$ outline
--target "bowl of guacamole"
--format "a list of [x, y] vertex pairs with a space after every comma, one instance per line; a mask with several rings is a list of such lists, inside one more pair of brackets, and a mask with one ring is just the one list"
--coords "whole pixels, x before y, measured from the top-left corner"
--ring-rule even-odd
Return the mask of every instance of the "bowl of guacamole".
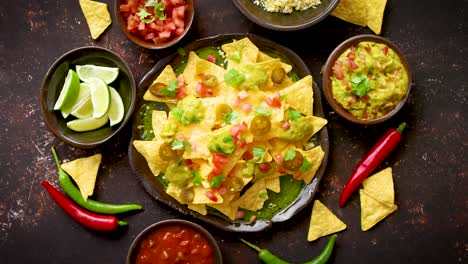
[[403, 106], [408, 98], [411, 85], [411, 78], [409, 66], [404, 56], [398, 47], [390, 41], [384, 38], [372, 35], [358, 35], [343, 42], [330, 55], [324, 67], [322, 82], [325, 96], [332, 108], [342, 117], [354, 123], [363, 124], [375, 124], [385, 121], [397, 113]]

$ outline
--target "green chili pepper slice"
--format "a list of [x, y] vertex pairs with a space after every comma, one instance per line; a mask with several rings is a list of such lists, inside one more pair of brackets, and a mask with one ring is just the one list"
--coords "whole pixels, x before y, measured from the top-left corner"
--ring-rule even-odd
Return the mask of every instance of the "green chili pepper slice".
[[304, 263], [305, 264], [324, 264], [327, 262], [331, 255], [332, 254], [335, 243], [337, 236], [335, 233], [334, 235], [332, 235], [327, 243], [327, 244], [319, 256], [312, 260]]
[[136, 204], [112, 204], [104, 203], [90, 199], [84, 200], [79, 189], [75, 187], [70, 177], [66, 172], [61, 169], [60, 162], [54, 147], [52, 147], [52, 153], [54, 157], [59, 173], [59, 182], [64, 191], [71, 199], [84, 208], [97, 213], [110, 214], [118, 214], [136, 210], [141, 210], [144, 208], [140, 205]]
[[241, 239], [240, 238], [241, 241], [258, 252], [258, 256], [260, 260], [266, 264], [289, 264], [289, 262], [285, 261], [278, 257], [272, 254], [269, 250], [265, 249], [262, 249], [253, 244], [252, 244], [245, 240]]

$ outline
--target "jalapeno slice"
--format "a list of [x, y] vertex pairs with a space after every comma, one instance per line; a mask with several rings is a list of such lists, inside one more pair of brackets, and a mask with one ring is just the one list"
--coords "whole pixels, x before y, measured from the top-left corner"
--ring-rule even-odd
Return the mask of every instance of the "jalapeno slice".
[[237, 192], [240, 192], [243, 188], [244, 184], [243, 180], [240, 177], [234, 176], [229, 178], [226, 181], [227, 193], [229, 194], [233, 194]]
[[191, 203], [194, 199], [194, 191], [192, 187], [187, 187], [189, 188], [184, 188], [179, 195], [179, 197], [183, 203]]
[[286, 75], [286, 74], [285, 70], [281, 67], [277, 67], [273, 69], [271, 77], [272, 81], [275, 85], [280, 85], [283, 81]]
[[223, 121], [226, 114], [232, 112], [232, 108], [229, 105], [225, 104], [218, 104], [216, 108], [216, 120], [219, 121]]
[[176, 151], [172, 149], [171, 144], [167, 142], [166, 142], [162, 144], [159, 149], [159, 155], [161, 158], [162, 159], [166, 161], [170, 161], [176, 159], [177, 155], [177, 153]]
[[153, 95], [161, 97], [161, 96], [165, 96], [161, 91], [166, 85], [162, 83], [157, 82], [152, 84], [149, 89], [150, 91]]
[[265, 134], [269, 132], [271, 128], [271, 122], [268, 117], [260, 115], [254, 117], [251, 122], [250, 129], [251, 133], [255, 135], [255, 136], [259, 136]]
[[211, 74], [204, 74], [201, 79], [202, 83], [206, 86], [209, 87], [214, 87], [218, 84], [218, 80], [217, 77]]
[[303, 162], [303, 158], [302, 154], [298, 151], [296, 150], [293, 158], [289, 160], [285, 160], [283, 161], [283, 165], [286, 169], [291, 170], [298, 170], [301, 166]]

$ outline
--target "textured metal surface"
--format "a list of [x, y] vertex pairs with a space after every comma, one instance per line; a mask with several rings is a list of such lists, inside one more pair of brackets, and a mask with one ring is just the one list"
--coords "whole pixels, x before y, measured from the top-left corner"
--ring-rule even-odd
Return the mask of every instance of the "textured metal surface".
[[[466, 263], [468, 259], [468, 213], [466, 140], [467, 80], [467, 1], [389, 1], [385, 13], [382, 35], [393, 41], [406, 55], [412, 70], [414, 86], [407, 104], [397, 116], [379, 125], [368, 127], [350, 124], [333, 113], [328, 105], [323, 103], [329, 121], [330, 155], [326, 173], [319, 187], [318, 198], [348, 224], [348, 229], [339, 235], [332, 263]], [[115, 21], [98, 41], [92, 40], [77, 1], [21, 1], [6, 1], [0, 7], [0, 111], [0, 256], [3, 263], [124, 263], [128, 248], [139, 231], [156, 221], [173, 218], [192, 220], [151, 199], [135, 179], [127, 160], [127, 149], [131, 133], [129, 126], [103, 146], [93, 149], [75, 149], [60, 142], [47, 129], [42, 119], [39, 100], [39, 89], [43, 77], [54, 60], [71, 49], [89, 45], [106, 47], [120, 55], [129, 65], [138, 82], [157, 61], [176, 50], [151, 51], [137, 46], [125, 38]], [[243, 16], [229, 0], [196, 0], [194, 24], [180, 45], [199, 38], [225, 33], [252, 33], [268, 38], [295, 51], [311, 69], [314, 79], [320, 84], [320, 70], [328, 55], [339, 43], [351, 36], [370, 32], [367, 28], [357, 27], [330, 16], [311, 28], [295, 32], [276, 32], [259, 27]], [[48, 180], [57, 185], [57, 174], [50, 150], [54, 145], [62, 159], [72, 159], [99, 152], [104, 155], [95, 191], [96, 200], [115, 202], [137, 202], [145, 206], [145, 211], [123, 217], [130, 223], [129, 228], [113, 234], [96, 233], [83, 228], [57, 207], [38, 184], [40, 180]], [[410, 124], [402, 143], [380, 168], [390, 165], [393, 169], [398, 210], [368, 232], [361, 232], [359, 197], [355, 194], [345, 208], [338, 208], [339, 195], [343, 185], [358, 162], [383, 132], [403, 120]], [[241, 236], [293, 262], [305, 261], [316, 255], [326, 243], [326, 238], [310, 243], [305, 240], [312, 206], [308, 206], [291, 220], [276, 225], [264, 232]], [[195, 220], [209, 230], [219, 242], [226, 263], [259, 263], [254, 252], [239, 242], [238, 237]], [[113, 1], [108, 1], [109, 9], [113, 11]]]

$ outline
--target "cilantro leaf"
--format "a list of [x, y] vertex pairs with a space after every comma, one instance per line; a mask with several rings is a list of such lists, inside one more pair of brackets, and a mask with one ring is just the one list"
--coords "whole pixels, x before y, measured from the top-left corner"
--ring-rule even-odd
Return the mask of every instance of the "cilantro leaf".
[[191, 172], [193, 176], [192, 183], [196, 186], [201, 185], [202, 181], [202, 179], [201, 175], [198, 170], [192, 170]]
[[171, 144], [171, 148], [174, 150], [189, 150], [191, 148], [191, 144], [186, 140], [182, 139], [174, 139]]
[[288, 161], [294, 159], [295, 155], [296, 157], [296, 152], [293, 150], [288, 150], [285, 152], [284, 159], [286, 161]]
[[310, 169], [311, 169], [312, 165], [312, 163], [310, 163], [304, 156], [303, 162], [300, 168], [300, 171], [303, 173]]
[[228, 124], [232, 124], [236, 122], [239, 116], [239, 114], [238, 113], [234, 111], [231, 111], [227, 113], [224, 116], [224, 122]]
[[264, 148], [260, 147], [254, 147], [252, 150], [253, 158], [256, 163], [263, 163], [264, 155], [266, 154], [266, 150]]
[[258, 196], [260, 199], [264, 199], [268, 197], [267, 194], [267, 192], [262, 192], [258, 194]]
[[222, 175], [220, 175], [213, 177], [211, 181], [209, 182], [211, 187], [218, 188], [220, 187], [222, 182], [223, 182], [224, 178], [224, 175], [220, 174]]
[[146, 17], [153, 15], [147, 11], [145, 7], [141, 7], [137, 13], [136, 13], [139, 17], [141, 22], [143, 22], [147, 24], [152, 22], [156, 19], [153, 17], [148, 18]]
[[[165, 20], [167, 17], [165, 13], [164, 14], [165, 6], [162, 2], [161, 2], [158, 0], [148, 0], [145, 5], [145, 7], [153, 7], [155, 16], [160, 20]], [[153, 20], [154, 22], [154, 17]]]
[[287, 109], [287, 114], [290, 120], [293, 121], [294, 121], [302, 117], [301, 113], [298, 111], [289, 109], [288, 111]]
[[243, 82], [245, 81], [245, 75], [234, 69], [232, 69], [225, 73], [224, 78], [227, 84], [231, 86], [237, 86]]
[[163, 94], [165, 96], [171, 97], [175, 97], [177, 92], [178, 87], [178, 83], [177, 79], [174, 79], [166, 86], [161, 89], [161, 94]]
[[365, 96], [368, 91], [370, 87], [370, 82], [368, 78], [362, 73], [358, 73], [358, 74], [354, 76], [351, 78], [352, 92], [356, 95], [360, 97]]
[[271, 110], [267, 107], [259, 105], [260, 106], [255, 106], [254, 111], [255, 115], [260, 116], [260, 115], [267, 116], [271, 116]]

